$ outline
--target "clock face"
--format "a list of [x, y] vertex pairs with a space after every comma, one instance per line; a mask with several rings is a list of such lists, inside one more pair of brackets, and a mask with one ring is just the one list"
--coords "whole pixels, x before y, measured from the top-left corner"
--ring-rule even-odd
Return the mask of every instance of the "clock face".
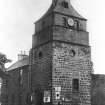
[[73, 26], [74, 24], [74, 20], [71, 18], [68, 19], [68, 24], [69, 26]]

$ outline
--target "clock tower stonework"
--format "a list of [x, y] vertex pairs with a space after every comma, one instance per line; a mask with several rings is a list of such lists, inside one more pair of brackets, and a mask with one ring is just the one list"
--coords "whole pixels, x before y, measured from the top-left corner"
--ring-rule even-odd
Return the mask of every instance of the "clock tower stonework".
[[33, 41], [32, 48], [30, 53], [31, 83], [32, 101], [34, 105], [91, 105], [91, 79], [92, 69], [91, 54], [91, 50], [89, 44], [89, 34], [86, 29], [86, 24], [87, 20], [79, 14], [77, 12], [72, 6], [70, 2], [70, 0], [52, 0], [52, 5], [42, 18], [39, 19], [35, 24], [35, 33], [33, 36]]

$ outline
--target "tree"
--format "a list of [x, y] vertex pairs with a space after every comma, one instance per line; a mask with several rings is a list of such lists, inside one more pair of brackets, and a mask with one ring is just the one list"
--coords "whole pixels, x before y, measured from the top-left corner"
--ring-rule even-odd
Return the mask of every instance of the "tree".
[[11, 62], [11, 60], [9, 59], [7, 59], [6, 55], [1, 53], [0, 54], [0, 63], [4, 65], [6, 63]]
[[5, 78], [7, 75], [5, 71], [6, 71], [5, 66], [6, 62], [7, 63], [12, 61], [9, 59], [7, 59], [6, 55], [1, 53], [0, 54], [0, 76], [1, 78]]

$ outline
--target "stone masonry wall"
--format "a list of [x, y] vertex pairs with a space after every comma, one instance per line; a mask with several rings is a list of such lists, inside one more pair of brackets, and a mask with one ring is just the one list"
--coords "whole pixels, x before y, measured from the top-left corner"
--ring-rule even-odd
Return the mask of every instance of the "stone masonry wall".
[[[8, 71], [9, 77], [10, 78], [8, 78], [3, 82], [7, 82], [2, 86], [2, 105], [22, 105], [26, 104], [24, 105], [29, 105], [27, 101], [27, 95], [28, 95], [30, 91], [28, 87], [29, 87], [28, 84], [29, 84], [28, 81], [28, 77], [29, 67], [28, 65], [20, 68], [18, 68]], [[20, 77], [20, 70], [21, 70], [23, 71], [21, 79]], [[21, 80], [21, 85], [20, 83]]]
[[38, 104], [43, 103], [44, 90], [45, 91], [50, 90], [51, 92], [51, 80], [52, 74], [51, 70], [52, 64], [52, 45], [51, 43], [47, 43], [47, 44], [42, 45], [34, 49], [33, 48], [31, 53], [32, 57], [31, 55], [32, 62], [31, 77], [31, 81], [32, 81], [31, 83], [33, 96], [34, 98], [34, 105], [40, 105]]
[[[91, 88], [91, 81], [92, 65], [90, 51], [90, 47], [84, 46], [75, 45], [62, 43], [56, 42], [54, 42], [53, 45], [53, 59], [52, 82], [52, 98], [54, 105], [57, 105], [59, 101], [60, 102], [64, 105], [91, 105], [91, 96], [90, 92]], [[77, 92], [73, 92], [72, 83], [73, 85], [72, 80], [74, 79], [79, 79], [79, 91]], [[58, 99], [55, 98], [55, 87], [61, 87], [60, 98]]]

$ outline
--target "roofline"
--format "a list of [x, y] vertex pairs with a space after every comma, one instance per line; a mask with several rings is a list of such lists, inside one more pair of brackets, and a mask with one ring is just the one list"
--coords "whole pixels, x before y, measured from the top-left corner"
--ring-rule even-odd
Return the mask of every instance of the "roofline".
[[22, 68], [26, 66], [30, 66], [28, 65], [30, 64], [19, 67], [12, 69], [8, 70], [7, 68], [7, 72], [18, 69]]
[[42, 16], [41, 18], [34, 22], [34, 24], [36, 24], [41, 21], [42, 17], [44, 19], [52, 14], [55, 14], [53, 13], [63, 15], [70, 17], [77, 18], [84, 21], [87, 21], [87, 19], [78, 17], [71, 15], [69, 15], [62, 13], [54, 11], [51, 12], [45, 16], [44, 17]]

